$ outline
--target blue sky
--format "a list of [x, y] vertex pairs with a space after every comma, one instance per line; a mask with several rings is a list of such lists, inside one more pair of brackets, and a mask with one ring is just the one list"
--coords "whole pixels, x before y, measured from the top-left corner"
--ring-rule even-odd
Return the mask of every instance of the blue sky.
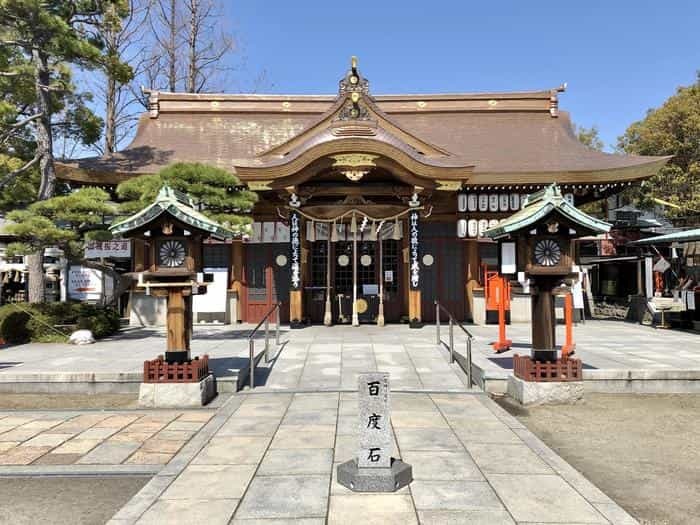
[[[275, 93], [334, 93], [352, 54], [359, 56], [361, 72], [370, 79], [372, 93], [404, 93], [459, 92], [546, 89], [568, 82], [568, 91], [560, 96], [560, 108], [571, 112], [574, 122], [586, 126], [597, 125], [606, 146], [614, 145], [629, 124], [642, 118], [648, 109], [658, 106], [680, 86], [692, 83], [700, 66], [700, 0], [673, 1], [623, 0], [593, 1], [477, 1], [436, 0], [424, 2], [389, 0], [353, 0], [349, 2], [310, 0], [224, 0], [227, 23], [240, 40], [240, 55], [246, 62], [239, 75], [244, 85], [263, 69], [268, 80], [261, 91]], [[240, 90], [232, 84], [226, 91]]]

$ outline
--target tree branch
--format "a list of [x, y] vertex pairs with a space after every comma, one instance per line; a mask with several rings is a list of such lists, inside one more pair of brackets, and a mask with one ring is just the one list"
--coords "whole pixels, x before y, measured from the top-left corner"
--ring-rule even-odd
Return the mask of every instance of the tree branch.
[[16, 177], [36, 164], [40, 159], [40, 154], [37, 153], [33, 159], [28, 162], [23, 166], [7, 174], [0, 182], [0, 188], [3, 188], [13, 181]]

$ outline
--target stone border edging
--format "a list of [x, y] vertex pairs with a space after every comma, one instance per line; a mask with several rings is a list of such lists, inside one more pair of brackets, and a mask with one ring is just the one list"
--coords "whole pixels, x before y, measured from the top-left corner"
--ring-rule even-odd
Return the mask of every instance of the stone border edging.
[[523, 424], [492, 400], [487, 394], [479, 397], [480, 402], [485, 406], [502, 422], [507, 426], [539, 457], [599, 512], [602, 516], [613, 524], [626, 525], [639, 525], [639, 522], [620, 506], [598, 488], [582, 474], [567, 462], [530, 431]]
[[98, 477], [121, 476], [150, 476], [155, 475], [164, 467], [160, 465], [106, 465], [75, 464], [71, 465], [38, 465], [16, 466], [4, 466], [0, 467], [0, 478], [13, 477], [51, 476], [60, 477]]
[[109, 520], [107, 525], [132, 525], [139, 519], [204, 447], [229, 418], [239, 407], [246, 396], [231, 396], [227, 401], [200, 431], [172, 458], [168, 464], [164, 467]]

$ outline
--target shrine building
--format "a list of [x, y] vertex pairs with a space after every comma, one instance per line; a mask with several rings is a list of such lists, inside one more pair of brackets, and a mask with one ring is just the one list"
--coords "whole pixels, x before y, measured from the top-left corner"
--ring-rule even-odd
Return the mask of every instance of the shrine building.
[[[569, 115], [558, 107], [562, 87], [547, 90], [497, 93], [375, 95], [354, 58], [335, 95], [204, 94], [149, 92], [149, 111], [142, 116], [133, 142], [121, 152], [105, 158], [87, 158], [58, 164], [59, 178], [74, 185], [97, 185], [110, 189], [131, 177], [156, 172], [174, 162], [202, 162], [229, 170], [260, 197], [252, 212], [253, 229], [241, 239], [205, 239], [202, 243], [203, 278], [208, 282], [208, 294], [194, 298], [195, 321], [258, 322], [277, 301], [281, 301], [283, 323], [434, 322], [436, 298], [459, 319], [484, 322], [488, 308], [488, 277], [498, 266], [496, 244], [481, 234], [520, 208], [525, 196], [556, 182], [567, 200], [576, 206], [606, 197], [655, 174], [668, 158], [602, 153], [578, 143]], [[156, 299], [135, 288], [129, 300], [132, 318], [144, 323], [155, 322], [163, 312]], [[140, 273], [152, 265], [142, 241], [133, 241], [132, 271]], [[526, 297], [517, 286], [512, 287], [513, 301]]]

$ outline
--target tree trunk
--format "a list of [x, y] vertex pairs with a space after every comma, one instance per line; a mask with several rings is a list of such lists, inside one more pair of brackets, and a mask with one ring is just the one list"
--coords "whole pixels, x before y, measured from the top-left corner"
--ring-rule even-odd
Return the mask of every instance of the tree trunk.
[[189, 23], [190, 27], [188, 39], [189, 56], [188, 71], [186, 86], [186, 91], [192, 93], [196, 92], [197, 64], [196, 48], [197, 42], [199, 21], [198, 23], [199, 9], [198, 0], [190, 0], [190, 18]]
[[116, 150], [116, 80], [109, 75], [107, 79], [106, 94], [105, 121], [105, 134], [104, 155], [108, 155], [114, 153]]
[[169, 72], [168, 76], [169, 84], [169, 88], [171, 92], [175, 92], [177, 80], [176, 63], [177, 33], [176, 8], [176, 0], [171, 0], [170, 5], [170, 22], [169, 20], [170, 37], [168, 53], [169, 67]]
[[44, 301], [45, 297], [45, 279], [43, 265], [43, 249], [39, 249], [37, 252], [25, 255], [25, 259], [28, 269], [28, 302], [33, 303], [39, 303]]
[[54, 195], [56, 177], [53, 153], [53, 141], [51, 125], [51, 112], [49, 92], [48, 88], [50, 80], [50, 74], [47, 55], [35, 49], [32, 53], [36, 68], [35, 87], [37, 102], [37, 112], [42, 115], [36, 122], [36, 136], [37, 148], [39, 156], [40, 183], [38, 199], [43, 200], [50, 198]]

